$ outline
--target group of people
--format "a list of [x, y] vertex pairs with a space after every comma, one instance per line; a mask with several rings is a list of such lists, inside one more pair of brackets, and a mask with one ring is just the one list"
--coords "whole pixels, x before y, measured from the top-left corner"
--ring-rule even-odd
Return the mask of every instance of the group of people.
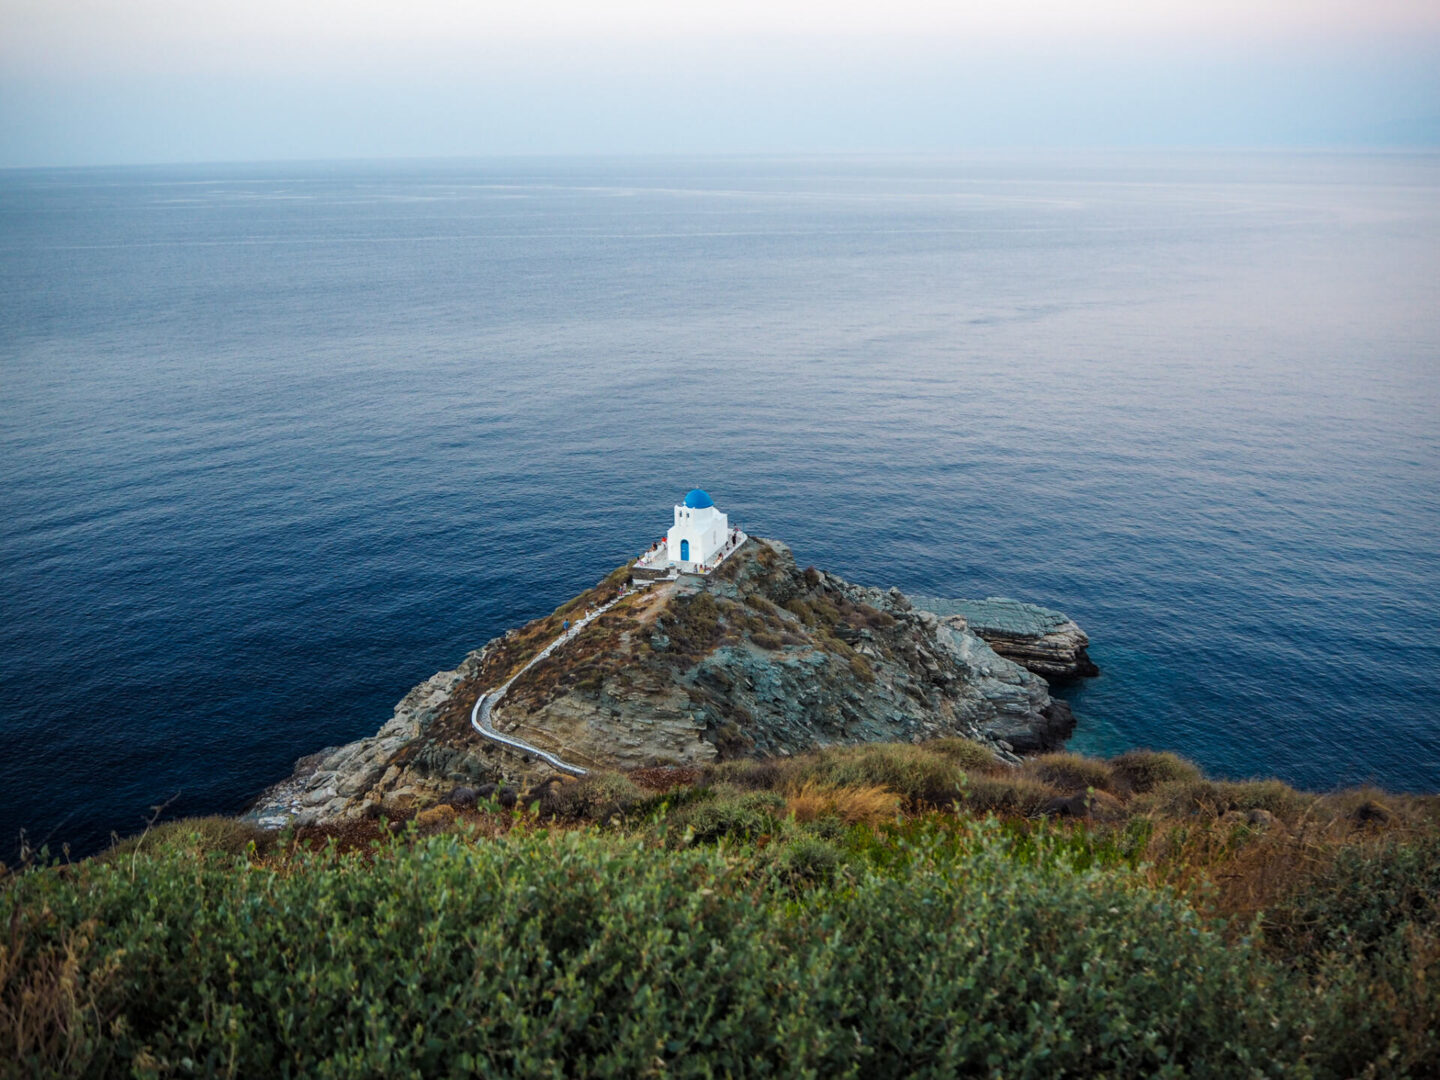
[[[716, 555], [710, 563], [705, 564], [705, 570], [713, 569], [738, 543], [741, 534], [739, 528], [731, 528], [726, 544]], [[638, 561], [643, 564], [648, 561], [664, 546], [668, 545], [668, 537], [663, 536], [653, 543], [647, 551], [641, 555]]]

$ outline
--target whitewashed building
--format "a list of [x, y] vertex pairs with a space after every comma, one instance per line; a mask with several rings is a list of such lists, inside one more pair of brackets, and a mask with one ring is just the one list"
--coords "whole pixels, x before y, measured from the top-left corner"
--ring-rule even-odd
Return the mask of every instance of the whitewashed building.
[[667, 533], [666, 546], [669, 560], [683, 568], [707, 563], [725, 548], [729, 537], [728, 516], [717, 509], [707, 492], [697, 488], [687, 492], [681, 505], [674, 506], [674, 523]]
[[740, 529], [731, 527], [728, 516], [717, 509], [708, 493], [699, 488], [688, 491], [681, 504], [674, 506], [673, 523], [665, 537], [639, 556], [634, 565], [633, 576], [638, 580], [654, 580], [682, 573], [709, 573], [749, 539]]

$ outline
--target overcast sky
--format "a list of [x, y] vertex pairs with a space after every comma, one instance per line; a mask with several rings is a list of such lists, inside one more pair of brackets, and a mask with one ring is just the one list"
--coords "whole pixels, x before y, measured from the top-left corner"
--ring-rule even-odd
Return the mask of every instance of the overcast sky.
[[1159, 146], [1440, 146], [1440, 0], [995, 0], [990, 2], [735, 0], [713, 3], [641, 0], [0, 0], [0, 166], [545, 153], [948, 152], [978, 147]]

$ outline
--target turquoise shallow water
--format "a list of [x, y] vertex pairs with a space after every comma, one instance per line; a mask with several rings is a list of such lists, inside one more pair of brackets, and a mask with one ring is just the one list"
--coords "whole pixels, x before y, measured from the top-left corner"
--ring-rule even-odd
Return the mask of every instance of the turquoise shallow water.
[[600, 160], [204, 167], [0, 173], [0, 686], [0, 828], [89, 849], [173, 796], [170, 813], [234, 812], [302, 753], [373, 732], [407, 688], [507, 627], [549, 610], [659, 535], [679, 494], [700, 484], [747, 530], [788, 540], [800, 559], [859, 580], [940, 595], [1021, 597], [1066, 610], [1090, 632], [1103, 676], [1071, 690], [1081, 750], [1172, 747], [1224, 775], [1275, 774], [1314, 788], [1370, 780], [1401, 789], [1440, 789], [1440, 713], [1431, 684], [1440, 648], [1440, 158], [1433, 156], [1072, 155], [931, 160]]

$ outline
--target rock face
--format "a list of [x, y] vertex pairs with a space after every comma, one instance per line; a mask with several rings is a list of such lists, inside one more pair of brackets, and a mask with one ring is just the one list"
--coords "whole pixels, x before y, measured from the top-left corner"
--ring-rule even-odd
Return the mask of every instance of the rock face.
[[1095, 676], [1100, 671], [1087, 654], [1088, 636], [1067, 616], [1060, 612], [1002, 597], [993, 597], [982, 600], [958, 600], [913, 596], [912, 603], [918, 608], [936, 613], [949, 625], [962, 631], [966, 630], [982, 638], [999, 654], [1050, 680]]
[[[583, 767], [627, 769], [658, 765], [695, 766], [730, 757], [785, 755], [824, 745], [873, 741], [916, 741], [956, 734], [989, 742], [1004, 756], [1059, 747], [1074, 726], [1068, 708], [1050, 698], [1045, 680], [999, 654], [960, 620], [915, 606], [901, 592], [857, 586], [815, 569], [800, 571], [785, 544], [753, 538], [709, 577], [682, 576], [627, 596], [559, 650], [518, 677], [490, 719], [496, 728]], [[565, 618], [617, 596], [629, 575], [625, 567], [547, 617], [510, 632], [411, 690], [375, 736], [302, 759], [292, 777], [266, 792], [248, 817], [267, 825], [406, 811], [439, 803], [457, 787], [524, 786], [554, 775], [547, 765], [483, 739], [470, 725], [470, 711], [480, 693], [500, 685], [560, 633]]]

